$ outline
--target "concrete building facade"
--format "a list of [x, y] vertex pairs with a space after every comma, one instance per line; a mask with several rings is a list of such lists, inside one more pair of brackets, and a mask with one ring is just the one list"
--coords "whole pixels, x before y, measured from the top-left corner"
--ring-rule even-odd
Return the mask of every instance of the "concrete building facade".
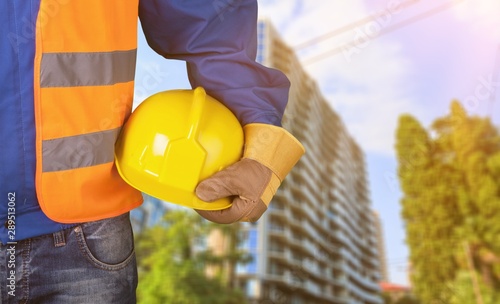
[[377, 242], [378, 250], [379, 262], [380, 282], [390, 282], [387, 261], [385, 246], [384, 230], [383, 229], [382, 222], [378, 213], [374, 211], [373, 213], [373, 217], [376, 233]]
[[316, 84], [304, 71], [292, 50], [282, 42], [268, 21], [260, 21], [259, 26], [259, 40], [258, 59], [262, 64], [279, 69], [287, 74], [291, 82], [290, 100], [283, 121], [283, 126], [298, 138], [306, 148], [307, 152], [283, 183], [271, 203], [270, 208], [257, 223], [244, 225], [244, 242], [241, 246], [253, 255], [253, 261], [237, 268], [238, 281], [252, 303], [288, 303], [295, 304], [316, 303], [375, 304], [382, 303], [379, 284], [380, 276], [376, 230], [368, 191], [364, 154], [349, 134], [341, 119], [331, 108], [321, 94]]

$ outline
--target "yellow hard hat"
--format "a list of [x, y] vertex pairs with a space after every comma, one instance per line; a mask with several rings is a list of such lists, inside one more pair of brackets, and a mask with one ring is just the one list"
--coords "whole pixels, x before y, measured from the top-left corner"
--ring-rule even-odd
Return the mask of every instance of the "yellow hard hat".
[[199, 87], [193, 90], [173, 90], [157, 93], [144, 100], [133, 112], [125, 124], [117, 141], [115, 151], [115, 159], [118, 172], [127, 183], [141, 191], [165, 201], [196, 209], [207, 210], [220, 210], [231, 206], [231, 200], [227, 198], [211, 202], [204, 202], [195, 196], [195, 188], [199, 182], [240, 159], [243, 146], [243, 131], [239, 122], [230, 110], [221, 103], [206, 94], [203, 88]]

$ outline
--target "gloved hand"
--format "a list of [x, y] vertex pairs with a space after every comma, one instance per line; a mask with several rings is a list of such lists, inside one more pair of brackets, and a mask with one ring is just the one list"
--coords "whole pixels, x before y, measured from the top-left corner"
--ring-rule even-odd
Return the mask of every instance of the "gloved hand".
[[265, 124], [252, 123], [244, 126], [245, 146], [243, 156], [241, 160], [199, 183], [196, 189], [196, 195], [201, 199], [208, 202], [216, 200], [224, 197], [235, 196], [231, 207], [223, 210], [212, 211], [202, 210], [195, 210], [202, 216], [211, 221], [222, 224], [227, 224], [240, 221], [251, 222], [257, 221], [266, 210], [272, 198], [285, 177], [305, 152], [304, 148], [297, 139], [283, 128]]

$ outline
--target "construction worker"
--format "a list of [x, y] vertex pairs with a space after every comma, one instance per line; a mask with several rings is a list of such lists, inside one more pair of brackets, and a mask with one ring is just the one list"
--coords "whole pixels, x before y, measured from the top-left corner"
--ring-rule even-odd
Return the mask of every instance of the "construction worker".
[[209, 94], [225, 104], [237, 117], [245, 132], [245, 151], [242, 159], [228, 169], [219, 172], [199, 185], [196, 194], [205, 201], [236, 195], [231, 208], [220, 211], [197, 211], [206, 218], [219, 223], [257, 220], [265, 210], [281, 181], [302, 154], [304, 148], [280, 124], [287, 100], [289, 82], [281, 72], [263, 67], [255, 62], [257, 4], [255, 0], [138, 0], [134, 1], [64, 0], [0, 1], [0, 80], [0, 127], [0, 219], [5, 224], [0, 226], [0, 303], [134, 303], [137, 278], [132, 232], [128, 212], [142, 203], [141, 193], [124, 182], [117, 173], [113, 157], [115, 141], [131, 109], [134, 85], [137, 21], [139, 16], [148, 44], [163, 57], [186, 61], [190, 82], [193, 87], [203, 86]]

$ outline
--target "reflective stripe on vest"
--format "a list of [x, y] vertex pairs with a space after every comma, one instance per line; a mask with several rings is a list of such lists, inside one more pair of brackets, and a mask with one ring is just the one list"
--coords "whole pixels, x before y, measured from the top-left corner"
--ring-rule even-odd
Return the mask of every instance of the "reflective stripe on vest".
[[67, 223], [91, 221], [119, 215], [139, 205], [142, 200], [140, 193], [126, 184], [119, 176], [114, 165], [114, 144], [125, 119], [130, 113], [132, 103], [137, 39], [138, 0], [128, 1], [107, 0], [41, 0], [36, 29], [36, 47], [34, 83], [35, 87], [35, 116], [37, 135], [37, 161], [36, 180], [37, 194], [41, 208], [47, 216], [56, 221]]

